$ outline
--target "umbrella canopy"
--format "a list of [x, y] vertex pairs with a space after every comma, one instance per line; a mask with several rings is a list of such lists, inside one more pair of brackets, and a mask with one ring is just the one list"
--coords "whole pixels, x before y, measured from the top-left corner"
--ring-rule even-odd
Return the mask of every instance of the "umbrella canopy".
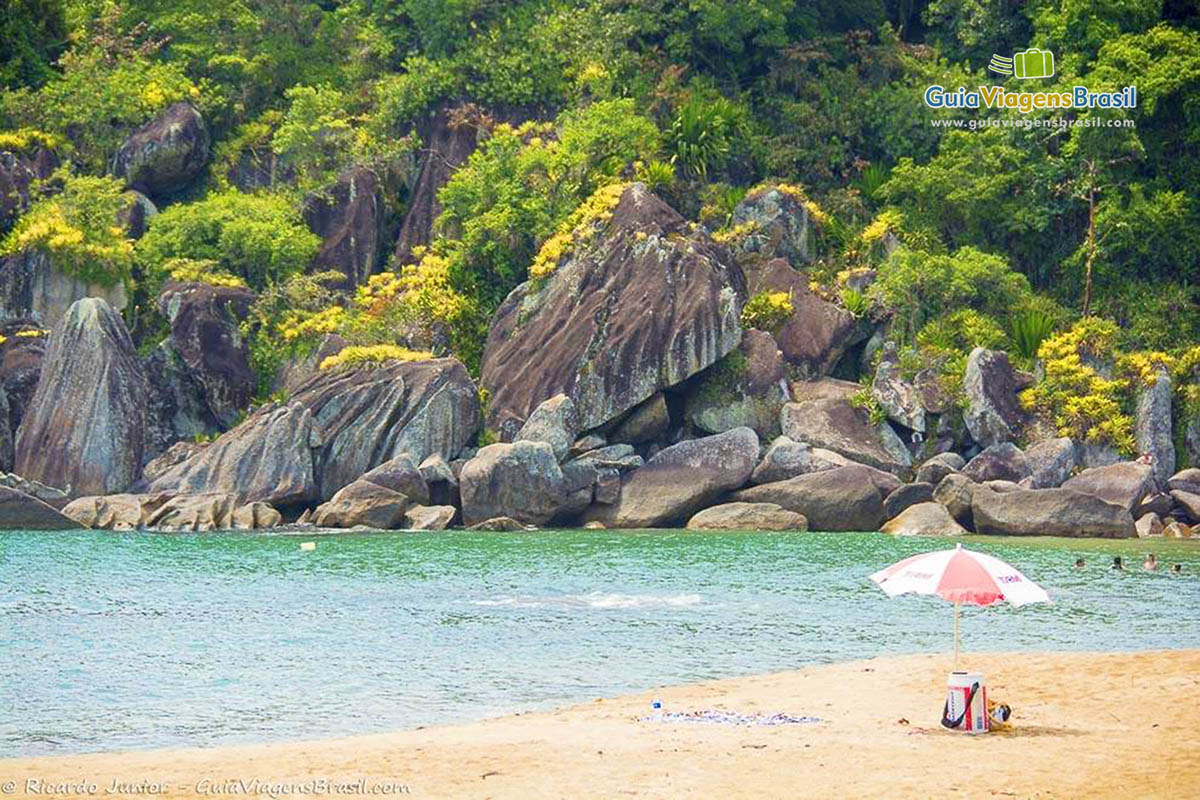
[[1006, 601], [1016, 606], [1049, 601], [1047, 592], [1010, 565], [992, 556], [964, 549], [960, 543], [954, 550], [946, 550], [912, 556], [871, 575], [870, 579], [891, 597], [907, 593], [935, 595], [955, 604], [954, 631], [955, 636], [954, 651], [956, 663], [959, 649], [959, 609], [962, 603], [987, 606]]

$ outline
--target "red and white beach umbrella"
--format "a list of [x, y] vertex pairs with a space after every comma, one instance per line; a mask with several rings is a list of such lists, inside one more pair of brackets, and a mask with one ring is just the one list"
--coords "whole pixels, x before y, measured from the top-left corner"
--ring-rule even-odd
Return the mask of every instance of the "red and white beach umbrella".
[[960, 543], [954, 550], [946, 550], [912, 556], [869, 576], [890, 598], [907, 593], [935, 595], [955, 604], [954, 651], [956, 663], [959, 649], [959, 610], [963, 603], [986, 606], [1005, 601], [1017, 606], [1050, 601], [1047, 592], [1010, 565], [994, 557], [966, 549]]

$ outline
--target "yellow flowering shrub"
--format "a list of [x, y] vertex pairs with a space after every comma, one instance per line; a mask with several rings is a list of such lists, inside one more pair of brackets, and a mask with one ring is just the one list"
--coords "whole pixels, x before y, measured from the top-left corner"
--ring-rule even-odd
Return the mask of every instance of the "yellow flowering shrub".
[[623, 193], [629, 187], [629, 183], [612, 183], [598, 189], [573, 212], [560, 226], [557, 232], [544, 241], [529, 270], [529, 276], [535, 280], [542, 280], [554, 273], [563, 258], [592, 239], [609, 221]]
[[742, 310], [741, 323], [743, 327], [762, 330], [774, 333], [785, 324], [794, 312], [794, 307], [788, 292], [760, 292], [749, 299]]
[[1021, 400], [1026, 409], [1044, 416], [1052, 421], [1060, 435], [1091, 444], [1111, 445], [1123, 454], [1131, 455], [1136, 449], [1133, 433], [1133, 419], [1126, 410], [1129, 384], [1126, 380], [1105, 378], [1090, 362], [1111, 357], [1117, 333], [1117, 326], [1110, 321], [1090, 317], [1079, 321], [1067, 331], [1046, 339], [1039, 348], [1038, 357], [1044, 363], [1045, 376], [1041, 382], [1022, 393]]
[[1176, 359], [1169, 354], [1159, 351], [1141, 351], [1120, 356], [1116, 362], [1116, 369], [1119, 374], [1138, 384], [1148, 387], [1154, 386], [1157, 382], [1160, 370], [1166, 370], [1169, 375], [1175, 367]]
[[220, 269], [216, 261], [207, 259], [173, 258], [164, 263], [164, 269], [171, 280], [179, 282], [202, 283], [213, 286], [236, 288], [245, 288], [247, 284], [243, 279]]
[[294, 341], [308, 337], [318, 338], [327, 334], [337, 332], [345, 322], [346, 318], [345, 308], [340, 305], [335, 305], [315, 313], [304, 313], [294, 312], [288, 316], [280, 327], [280, 333], [286, 341]]
[[38, 147], [43, 147], [49, 149], [57, 149], [63, 147], [64, 143], [62, 137], [33, 128], [26, 127], [11, 131], [0, 131], [0, 151], [22, 152]]
[[321, 361], [320, 370], [330, 370], [345, 366], [359, 366], [380, 365], [389, 361], [409, 362], [433, 359], [432, 352], [411, 350], [397, 345], [382, 344], [378, 345], [356, 346], [345, 347], [338, 353]]

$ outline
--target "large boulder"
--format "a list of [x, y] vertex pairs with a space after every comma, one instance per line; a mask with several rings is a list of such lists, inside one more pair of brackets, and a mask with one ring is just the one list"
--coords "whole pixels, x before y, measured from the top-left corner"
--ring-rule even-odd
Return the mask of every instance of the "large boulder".
[[203, 493], [197, 494], [179, 495], [168, 500], [156, 509], [147, 519], [147, 526], [159, 531], [174, 532], [185, 532], [229, 530], [234, 528], [234, 515], [239, 506], [237, 495], [227, 493]]
[[302, 384], [286, 404], [266, 404], [241, 425], [221, 436], [205, 450], [177, 465], [149, 485], [152, 490], [186, 492], [231, 491], [246, 500], [260, 500], [277, 506], [324, 500], [374, 468], [404, 453], [417, 464], [435, 452], [450, 461], [475, 436], [479, 425], [478, 394], [464, 367], [456, 359], [448, 358], [321, 371]]
[[663, 392], [657, 392], [647, 400], [638, 405], [617, 421], [608, 435], [608, 441], [614, 444], [636, 445], [655, 441], [664, 435], [670, 426], [670, 412]]
[[964, 416], [966, 427], [975, 441], [984, 447], [1014, 440], [1023, 424], [1025, 416], [1017, 396], [1021, 383], [1005, 352], [975, 348], [968, 357], [963, 387], [968, 403]]
[[884, 355], [876, 369], [871, 388], [872, 395], [891, 421], [911, 430], [923, 434], [926, 429], [926, 418], [921, 396], [915, 386], [903, 378], [897, 359], [895, 346], [890, 343], [883, 350]]
[[31, 143], [29, 147], [18, 150], [0, 150], [0, 236], [8, 232], [19, 217], [33, 203], [35, 184], [50, 177], [60, 163], [57, 153], [41, 144]]
[[60, 512], [45, 502], [12, 488], [0, 486], [0, 530], [65, 530], [81, 528], [80, 524]]
[[360, 526], [385, 530], [403, 527], [409, 499], [406, 495], [367, 480], [358, 480], [338, 490], [330, 500], [317, 507], [313, 517], [314, 522], [318, 527], [349, 528]]
[[574, 404], [566, 394], [559, 394], [539, 404], [516, 434], [513, 441], [541, 441], [549, 444], [560, 462], [566, 459], [571, 446], [579, 432], [577, 424]]
[[322, 239], [321, 247], [309, 266], [311, 272], [337, 271], [344, 276], [339, 288], [351, 289], [364, 283], [382, 262], [386, 245], [385, 224], [389, 214], [378, 175], [368, 167], [354, 167], [342, 174], [334, 184], [306, 198], [302, 208], [303, 217], [309, 229]]
[[969, 530], [974, 530], [972, 505], [973, 495], [978, 486], [971, 479], [960, 473], [950, 473], [934, 489], [933, 500], [943, 505], [959, 524]]
[[1013, 491], [1002, 494], [983, 487], [976, 487], [972, 495], [972, 511], [975, 531], [980, 534], [1128, 538], [1136, 535], [1134, 522], [1127, 509], [1092, 495], [1074, 491], [1067, 488]]
[[522, 523], [542, 525], [553, 519], [567, 501], [567, 491], [562, 470], [552, 447], [546, 442], [518, 441], [511, 443], [498, 443], [486, 446], [462, 466], [459, 477], [464, 525], [470, 526], [495, 517], [510, 517]]
[[78, 300], [88, 297], [99, 297], [118, 311], [123, 311], [129, 301], [124, 283], [118, 281], [110, 285], [89, 282], [57, 268], [49, 256], [35, 249], [0, 257], [0, 320], [31, 320], [46, 328], [56, 328], [69, 307]]
[[494, 316], [483, 355], [481, 382], [490, 392], [488, 423], [493, 430], [504, 430], [511, 420], [525, 420], [541, 401], [563, 392], [574, 401], [581, 430], [594, 428], [627, 412], [662, 389], [674, 386], [716, 362], [739, 344], [742, 334], [739, 318], [745, 279], [726, 251], [638, 183], [624, 191], [606, 223], [603, 218], [584, 224], [603, 227], [561, 261], [546, 279], [524, 283], [507, 296]]
[[457, 509], [451, 505], [411, 505], [405, 513], [403, 527], [407, 530], [430, 531], [439, 531], [444, 530], [451, 524], [457, 513]]
[[1086, 469], [1063, 483], [1062, 488], [1095, 496], [1119, 506], [1129, 513], [1155, 488], [1152, 468], [1146, 464], [1135, 462], [1122, 462], [1117, 464]]
[[734, 502], [772, 503], [805, 516], [812, 531], [876, 531], [883, 521], [883, 506], [881, 492], [876, 486], [869, 470], [859, 465], [850, 465], [799, 476], [783, 481], [759, 485], [734, 493], [730, 498]]
[[805, 196], [788, 185], [772, 185], [753, 190], [735, 207], [732, 217], [732, 227], [746, 226], [751, 228], [742, 245], [742, 249], [768, 257], [780, 256], [797, 266], [812, 259], [809, 213]]
[[899, 514], [885, 522], [881, 528], [882, 532], [900, 536], [962, 536], [968, 533], [954, 518], [942, 504], [935, 502], [921, 502], [908, 507]]
[[784, 480], [814, 471], [812, 448], [807, 443], [797, 442], [785, 436], [778, 436], [771, 444], [751, 475], [750, 482], [756, 485]]
[[31, 320], [17, 320], [0, 324], [0, 374], [0, 388], [6, 396], [8, 407], [8, 420], [14, 436], [35, 393], [44, 360], [49, 338], [42, 329]]
[[1018, 482], [1031, 475], [1031, 470], [1025, 455], [1018, 447], [1010, 442], [1002, 442], [987, 447], [968, 462], [961, 472], [972, 480], [979, 483], [996, 480]]
[[22, 476], [68, 490], [73, 496], [122, 492], [140, 477], [143, 462], [147, 382], [129, 333], [119, 314], [101, 299], [89, 298], [73, 303], [52, 336], [36, 391], [17, 433], [14, 468]]
[[121, 531], [138, 530], [145, 526], [151, 513], [169, 499], [167, 496], [148, 496], [133, 494], [115, 494], [117, 495], [80, 497], [64, 506], [61, 513], [78, 523], [80, 527]]
[[405, 495], [413, 504], [430, 504], [430, 492], [429, 487], [420, 469], [405, 452], [398, 456], [366, 472], [357, 482], [366, 481]]
[[903, 484], [887, 494], [884, 500], [883, 510], [885, 519], [893, 519], [911, 506], [919, 504], [932, 502], [934, 485], [930, 483], [915, 482], [908, 484]]
[[187, 187], [206, 167], [209, 155], [209, 133], [203, 117], [195, 107], [186, 102], [177, 102], [166, 109], [158, 116], [131, 134], [120, 147], [113, 161], [113, 172], [130, 186], [152, 197], [166, 196]]
[[1171, 490], [1170, 495], [1175, 502], [1185, 513], [1189, 522], [1194, 523], [1200, 523], [1200, 494], [1179, 490]]
[[171, 325], [171, 332], [167, 341], [170, 348], [178, 356], [201, 391], [201, 397], [210, 415], [221, 426], [228, 428], [249, 405], [256, 387], [256, 378], [250, 363], [249, 348], [241, 333], [241, 323], [246, 318], [255, 295], [247, 289], [215, 286], [199, 283], [167, 283], [158, 300], [159, 310]]
[[1156, 370], [1153, 384], [1140, 389], [1136, 403], [1134, 433], [1139, 453], [1149, 459], [1157, 485], [1164, 486], [1175, 470], [1176, 461], [1173, 434], [1172, 401], [1172, 379], [1167, 369], [1161, 367]]
[[965, 461], [958, 453], [948, 452], [934, 455], [921, 464], [916, 473], [916, 481], [929, 483], [936, 486], [948, 475], [962, 470], [965, 466]]
[[1056, 488], [1069, 478], [1076, 465], [1076, 448], [1072, 440], [1067, 437], [1044, 439], [1025, 449], [1025, 459], [1030, 471], [1032, 482], [1032, 488]]
[[689, 421], [697, 428], [710, 434], [721, 433], [737, 427], [751, 427], [761, 438], [768, 439], [779, 434], [781, 407], [788, 397], [783, 360], [775, 340], [769, 333], [749, 329], [744, 335], [738, 348], [699, 376], [689, 385], [685, 412]]
[[803, 515], [790, 511], [772, 503], [727, 503], [708, 508], [692, 516], [685, 527], [690, 530], [802, 531], [807, 530], [807, 521]]
[[794, 384], [793, 389], [797, 402], [785, 404], [781, 413], [782, 434], [794, 440], [806, 442], [815, 447], [831, 450], [853, 461], [891, 472], [905, 472], [912, 466], [911, 455], [900, 438], [886, 421], [872, 425], [866, 410], [855, 407], [850, 400], [859, 389], [856, 384], [829, 379], [812, 383]]
[[815, 378], [829, 375], [848, 349], [866, 338], [866, 331], [848, 311], [820, 297], [810, 289], [807, 275], [795, 270], [782, 258], [763, 262], [751, 262], [744, 266], [748, 290], [751, 295], [763, 292], [788, 294], [794, 312], [774, 334], [784, 358], [802, 377]]
[[681, 524], [697, 511], [713, 502], [724, 493], [745, 484], [758, 461], [759, 441], [753, 430], [743, 427], [709, 437], [681, 442], [661, 450], [642, 467], [623, 476], [619, 497], [614, 504], [595, 504], [585, 515], [585, 521], [599, 521], [607, 527], [632, 528], [664, 527]]
[[1193, 467], [1189, 467], [1171, 476], [1167, 481], [1167, 485], [1170, 490], [1180, 490], [1200, 494], [1200, 468]]

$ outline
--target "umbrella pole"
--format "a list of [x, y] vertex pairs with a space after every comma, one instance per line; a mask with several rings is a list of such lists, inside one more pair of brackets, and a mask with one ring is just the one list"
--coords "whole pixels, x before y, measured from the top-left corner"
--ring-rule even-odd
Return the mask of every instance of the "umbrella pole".
[[953, 666], [956, 671], [957, 669], [959, 657], [960, 625], [960, 612], [961, 602], [956, 602], [954, 608], [954, 645]]

